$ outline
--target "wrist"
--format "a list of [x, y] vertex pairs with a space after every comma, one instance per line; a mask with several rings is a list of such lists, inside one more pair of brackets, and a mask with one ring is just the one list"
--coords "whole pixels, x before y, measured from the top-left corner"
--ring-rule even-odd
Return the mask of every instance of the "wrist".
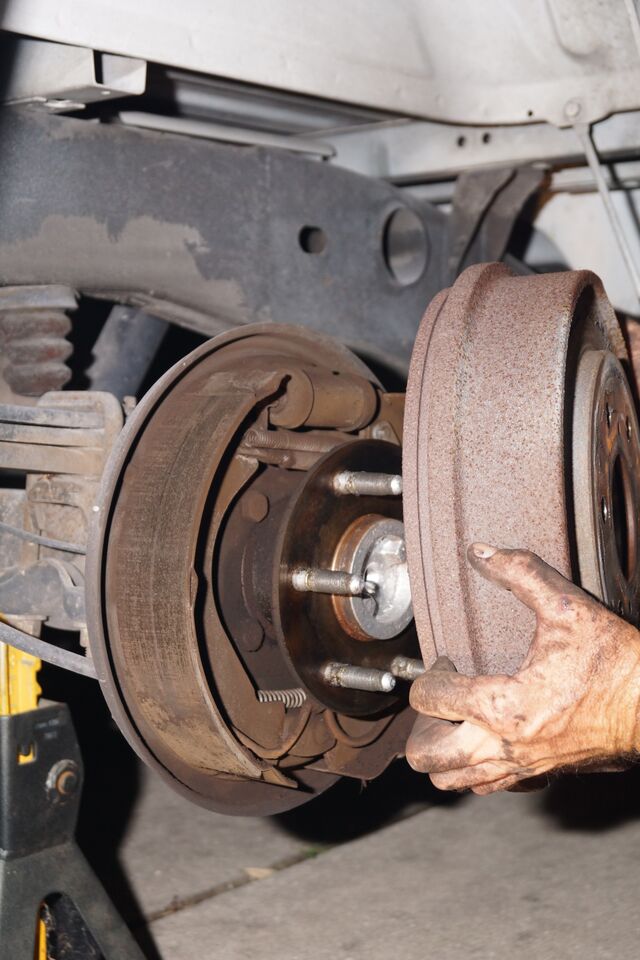
[[620, 683], [614, 685], [611, 703], [612, 716], [614, 720], [613, 741], [613, 755], [622, 755], [640, 752], [640, 633], [634, 631], [636, 635], [628, 645], [619, 667]]

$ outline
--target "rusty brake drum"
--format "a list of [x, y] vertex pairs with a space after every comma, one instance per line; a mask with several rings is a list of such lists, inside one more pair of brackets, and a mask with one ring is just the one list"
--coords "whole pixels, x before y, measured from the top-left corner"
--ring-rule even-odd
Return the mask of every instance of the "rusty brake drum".
[[627, 355], [621, 330], [599, 279], [587, 271], [517, 277], [502, 263], [470, 267], [431, 303], [422, 322], [413, 353], [407, 393], [403, 465], [406, 536], [414, 610], [424, 661], [446, 653], [463, 673], [513, 673], [522, 662], [532, 636], [533, 614], [510, 595], [484, 580], [467, 564], [466, 549], [473, 541], [530, 549], [633, 622], [638, 622], [640, 594], [638, 538], [640, 451], [636, 410], [626, 371]]

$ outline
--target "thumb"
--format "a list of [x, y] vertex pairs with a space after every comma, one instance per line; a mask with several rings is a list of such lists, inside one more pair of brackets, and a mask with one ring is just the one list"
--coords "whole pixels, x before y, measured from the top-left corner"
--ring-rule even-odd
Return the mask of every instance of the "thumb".
[[578, 588], [535, 554], [527, 550], [517, 549], [500, 549], [484, 543], [474, 543], [468, 549], [467, 556], [472, 567], [484, 578], [511, 592], [523, 603], [541, 617], [558, 607], [563, 598], [582, 594]]

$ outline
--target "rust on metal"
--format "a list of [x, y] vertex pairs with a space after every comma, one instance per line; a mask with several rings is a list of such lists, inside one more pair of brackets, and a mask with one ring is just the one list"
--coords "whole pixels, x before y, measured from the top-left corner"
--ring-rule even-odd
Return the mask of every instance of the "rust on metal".
[[[273, 565], [273, 578], [275, 626], [295, 674], [303, 685], [330, 708], [354, 716], [373, 715], [397, 702], [397, 692], [383, 694], [328, 688], [321, 674], [326, 662], [337, 661], [385, 671], [395, 654], [415, 655], [417, 645], [413, 622], [408, 623], [398, 636], [385, 640], [370, 638], [366, 644], [358, 638], [339, 598], [316, 593], [299, 593], [291, 584], [291, 572], [303, 566], [338, 569], [346, 558], [345, 543], [355, 523], [365, 517], [387, 517], [398, 520], [402, 517], [401, 499], [382, 496], [342, 497], [333, 493], [332, 478], [341, 470], [371, 469], [395, 474], [400, 466], [401, 454], [399, 446], [380, 441], [355, 440], [329, 453], [305, 477], [288, 506], [276, 544], [276, 561]], [[300, 536], [302, 530], [314, 531], [312, 538]]]
[[69, 288], [61, 285], [25, 286], [18, 287], [4, 287], [0, 292], [0, 336], [3, 351], [8, 361], [3, 371], [4, 378], [14, 393], [25, 396], [41, 396], [47, 392], [61, 389], [71, 378], [71, 371], [66, 362], [73, 351], [73, 345], [66, 339], [71, 330], [71, 322], [65, 311], [76, 309], [76, 293]]
[[[303, 663], [294, 662], [277, 626], [282, 542], [291, 519], [290, 507], [323, 457], [333, 461], [343, 445], [391, 449], [379, 467], [398, 472], [399, 445], [359, 439], [358, 426], [375, 427], [381, 387], [361, 362], [343, 347], [299, 329], [267, 324], [239, 328], [203, 345], [169, 371], [132, 412], [106, 468], [91, 534], [87, 572], [87, 604], [91, 650], [113, 715], [134, 749], [174, 787], [201, 805], [233, 813], [271, 813], [293, 807], [330, 786], [339, 774], [372, 777], [402, 750], [410, 715], [406, 698], [385, 697], [362, 710], [361, 691], [343, 691], [341, 702], [328, 704], [327, 685], [308, 685]], [[338, 741], [325, 715], [329, 706], [376, 715], [358, 725], [358, 744]], [[313, 385], [313, 401], [302, 434], [281, 422], [294, 423], [301, 415], [283, 401], [301, 371]], [[294, 524], [290, 534], [312, 553], [323, 532], [312, 525]], [[360, 398], [350, 410], [336, 408], [327, 392], [329, 383], [339, 384], [341, 398]], [[259, 697], [259, 691], [303, 691], [295, 697]], [[346, 465], [367, 470], [371, 454]], [[413, 653], [415, 648], [392, 645], [388, 652]], [[273, 421], [272, 409], [280, 409], [279, 425]], [[333, 500], [328, 486], [320, 495]], [[386, 707], [384, 725], [377, 716]]]
[[576, 370], [585, 351], [600, 350], [614, 357], [625, 358], [625, 347], [617, 320], [598, 278], [586, 271], [533, 276], [516, 276], [503, 264], [469, 267], [452, 287], [436, 296], [421, 323], [412, 358], [407, 395], [403, 460], [406, 537], [415, 617], [425, 665], [446, 654], [463, 673], [512, 673], [520, 666], [532, 637], [533, 615], [527, 608], [477, 575], [466, 563], [466, 546], [475, 541], [530, 549], [569, 577], [579, 577], [571, 471], [571, 446]]
[[273, 405], [270, 415], [271, 421], [275, 426], [292, 427], [328, 427], [350, 431], [368, 426], [374, 418], [378, 404], [378, 398], [375, 388], [367, 379], [355, 375], [345, 376], [338, 370], [334, 371], [308, 367], [295, 372], [288, 382], [286, 393]]
[[630, 386], [620, 361], [612, 353], [601, 350], [587, 350], [581, 356], [577, 371], [573, 423], [573, 491], [579, 575], [582, 586], [608, 604], [628, 620], [636, 623], [640, 617], [640, 567], [638, 525], [640, 518], [640, 441], [636, 411]]

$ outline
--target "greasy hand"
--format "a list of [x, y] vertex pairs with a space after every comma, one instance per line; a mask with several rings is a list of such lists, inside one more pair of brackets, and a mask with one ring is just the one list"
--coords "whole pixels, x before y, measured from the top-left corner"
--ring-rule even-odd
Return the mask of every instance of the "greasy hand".
[[529, 551], [499, 549], [476, 543], [468, 551], [469, 561], [481, 575], [511, 592], [536, 613], [537, 626], [530, 650], [519, 672], [513, 676], [484, 676], [472, 678], [442, 669], [441, 659], [411, 686], [410, 702], [420, 714], [407, 745], [407, 759], [414, 769], [429, 773], [434, 784], [441, 789], [466, 789], [481, 794], [512, 788], [520, 781], [561, 769], [615, 768], [614, 759], [633, 756], [639, 745], [640, 633]]

